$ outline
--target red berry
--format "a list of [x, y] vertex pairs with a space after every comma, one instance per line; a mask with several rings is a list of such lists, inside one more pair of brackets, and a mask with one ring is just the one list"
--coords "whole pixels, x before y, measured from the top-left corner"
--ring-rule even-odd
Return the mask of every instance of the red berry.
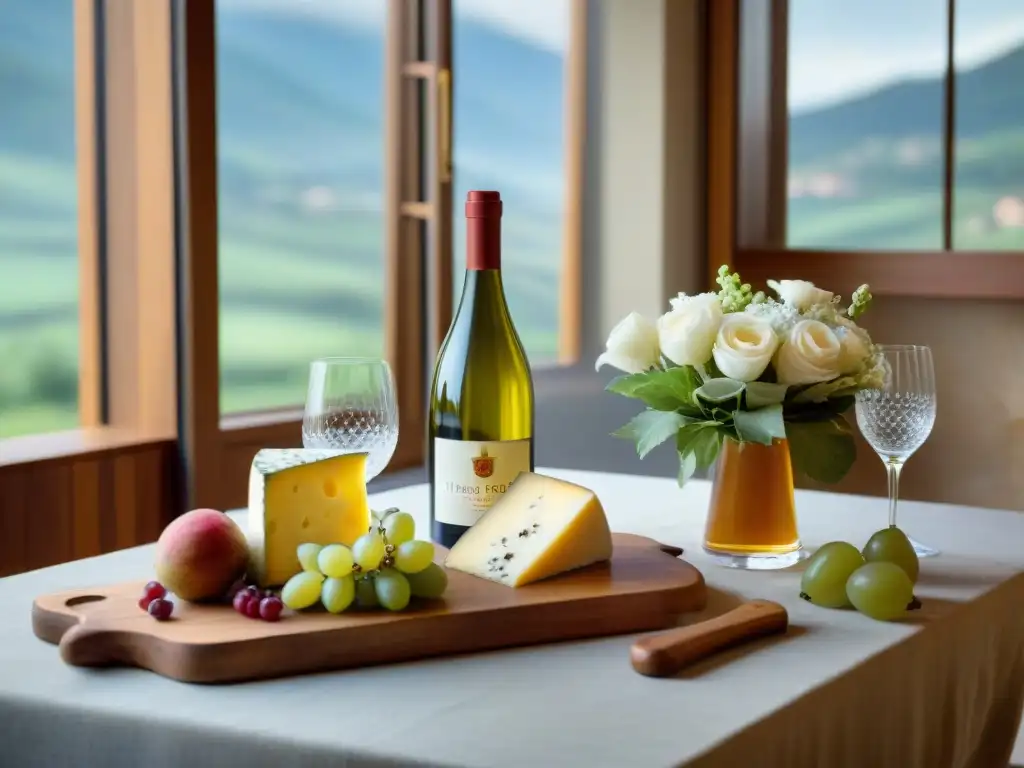
[[147, 596], [143, 595], [138, 602], [139, 607], [144, 611], [148, 611], [149, 606], [152, 601]]
[[156, 598], [149, 603], [148, 610], [149, 614], [158, 620], [163, 621], [169, 619], [173, 611], [173, 602], [162, 598]]
[[271, 622], [278, 621], [283, 608], [283, 603], [277, 596], [267, 596], [260, 603], [260, 616], [265, 620]]
[[252, 599], [251, 595], [246, 590], [241, 590], [234, 596], [232, 604], [234, 609], [238, 612], [244, 615], [246, 614], [246, 606]]
[[250, 598], [245, 605], [245, 615], [250, 618], [256, 619], [260, 618], [260, 600]]
[[144, 587], [143, 595], [150, 601], [166, 597], [167, 591], [163, 585], [156, 581], [151, 581]]

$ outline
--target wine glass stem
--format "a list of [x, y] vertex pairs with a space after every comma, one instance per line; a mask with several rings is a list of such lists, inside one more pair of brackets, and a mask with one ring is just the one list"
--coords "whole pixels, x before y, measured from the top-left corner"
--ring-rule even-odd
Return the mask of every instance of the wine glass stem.
[[886, 463], [888, 478], [889, 510], [889, 527], [896, 527], [896, 522], [897, 508], [899, 493], [899, 479], [902, 466], [902, 462], [894, 459], [888, 459]]

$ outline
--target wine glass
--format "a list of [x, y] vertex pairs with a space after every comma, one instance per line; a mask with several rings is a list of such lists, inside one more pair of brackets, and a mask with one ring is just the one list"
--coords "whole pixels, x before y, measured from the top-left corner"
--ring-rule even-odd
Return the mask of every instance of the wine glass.
[[303, 447], [324, 449], [341, 454], [367, 452], [366, 481], [370, 481], [385, 468], [393, 456], [398, 440], [398, 412], [393, 375], [388, 363], [382, 359], [349, 357], [327, 357], [312, 362], [302, 427]]
[[[859, 391], [856, 396], [856, 416], [858, 425], [865, 438], [882, 460], [888, 471], [889, 527], [895, 526], [899, 491], [899, 480], [902, 467], [930, 435], [936, 416], [936, 393], [932, 354], [928, 346], [917, 345], [877, 345], [888, 369], [885, 384], [880, 388]], [[911, 543], [920, 558], [938, 555], [938, 550], [910, 538]]]

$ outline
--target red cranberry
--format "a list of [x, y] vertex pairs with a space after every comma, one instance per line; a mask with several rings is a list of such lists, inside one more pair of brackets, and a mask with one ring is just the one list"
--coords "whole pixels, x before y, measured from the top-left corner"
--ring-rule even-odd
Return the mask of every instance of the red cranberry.
[[251, 598], [245, 603], [245, 615], [251, 618], [256, 619], [260, 618], [260, 600]]
[[260, 604], [260, 615], [265, 621], [274, 622], [278, 621], [284, 606], [280, 598], [273, 596], [264, 597]]
[[148, 609], [148, 613], [159, 621], [164, 621], [170, 619], [173, 611], [173, 602], [162, 598], [157, 598], [149, 602]]
[[246, 605], [254, 598], [245, 590], [241, 590], [235, 595], [232, 603], [234, 610], [244, 615], [246, 614]]

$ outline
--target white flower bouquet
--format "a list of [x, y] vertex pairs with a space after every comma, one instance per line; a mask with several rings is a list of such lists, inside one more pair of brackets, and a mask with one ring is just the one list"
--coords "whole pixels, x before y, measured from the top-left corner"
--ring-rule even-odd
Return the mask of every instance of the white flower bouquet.
[[856, 391], [884, 385], [886, 365], [867, 332], [855, 323], [872, 301], [867, 284], [855, 290], [848, 307], [842, 307], [840, 297], [800, 280], [768, 281], [778, 299], [756, 293], [724, 264], [718, 272], [719, 291], [672, 298], [670, 310], [654, 322], [633, 312], [610, 332], [606, 350], [597, 360], [596, 369], [608, 364], [626, 373], [610, 382], [606, 390], [644, 402], [646, 409], [613, 435], [635, 441], [639, 458], [673, 437], [680, 461], [679, 484], [683, 485], [696, 471], [712, 466], [725, 439], [771, 445], [777, 438], [787, 440], [794, 469], [824, 484], [840, 481], [857, 456], [852, 430], [842, 414], [853, 404]]

